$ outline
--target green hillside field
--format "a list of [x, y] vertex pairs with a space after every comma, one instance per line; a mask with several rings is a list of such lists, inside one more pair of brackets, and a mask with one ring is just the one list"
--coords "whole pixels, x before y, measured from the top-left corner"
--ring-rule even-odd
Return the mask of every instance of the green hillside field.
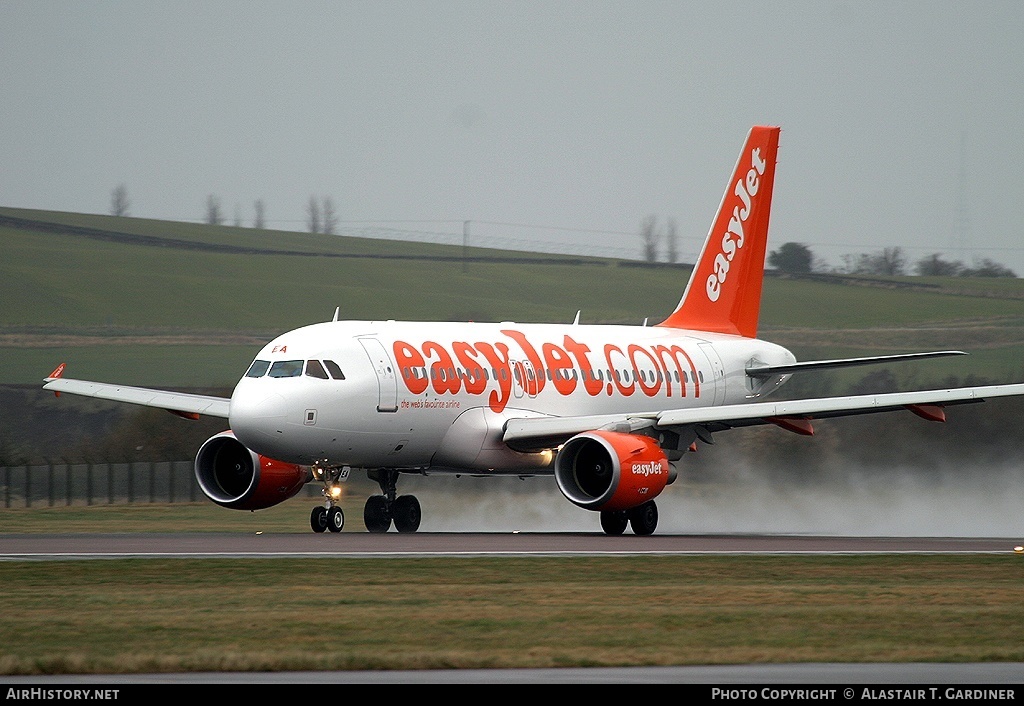
[[[381, 319], [570, 322], [580, 309], [583, 323], [655, 323], [671, 313], [685, 286], [691, 269], [684, 265], [652, 267], [629, 261], [509, 252], [438, 245], [126, 218], [0, 208], [0, 379], [0, 384], [36, 384], [60, 362], [69, 362], [71, 376], [138, 384], [183, 387], [231, 387], [263, 342], [288, 329], [332, 318], [336, 306], [344, 319]], [[1024, 379], [1024, 279], [900, 278], [866, 280], [852, 277], [788, 278], [769, 276], [764, 287], [761, 336], [790, 347], [800, 359], [957, 348], [970, 352], [972, 357], [939, 360], [904, 370], [903, 376], [915, 380], [977, 377], [999, 382]]]

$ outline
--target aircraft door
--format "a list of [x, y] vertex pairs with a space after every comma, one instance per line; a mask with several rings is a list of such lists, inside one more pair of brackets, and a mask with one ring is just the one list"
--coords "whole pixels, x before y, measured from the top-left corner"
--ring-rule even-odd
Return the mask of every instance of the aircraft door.
[[712, 386], [714, 393], [714, 405], [720, 405], [725, 401], [726, 385], [724, 366], [718, 353], [712, 344], [708, 343], [700, 343], [699, 347], [710, 365], [711, 375], [705, 377], [703, 384], [707, 393], [707, 386]]
[[379, 400], [377, 410], [381, 412], [396, 412], [398, 391], [396, 371], [388, 353], [380, 341], [374, 338], [359, 338], [360, 342], [368, 356], [377, 376], [379, 391]]
[[510, 361], [510, 367], [512, 371], [513, 381], [513, 391], [516, 398], [522, 398], [525, 394], [531, 398], [535, 398], [539, 390], [539, 381], [537, 377], [537, 373], [529, 361]]

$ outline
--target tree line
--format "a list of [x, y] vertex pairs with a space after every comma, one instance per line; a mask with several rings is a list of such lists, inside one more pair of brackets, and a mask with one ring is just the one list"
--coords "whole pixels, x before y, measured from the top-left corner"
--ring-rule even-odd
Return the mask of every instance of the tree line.
[[[1017, 277], [1016, 273], [1008, 267], [989, 258], [977, 260], [970, 267], [960, 260], [949, 259], [939, 253], [931, 253], [912, 263], [904, 250], [899, 247], [887, 247], [874, 252], [843, 255], [839, 266], [832, 266], [815, 256], [808, 245], [796, 242], [788, 242], [768, 254], [768, 265], [778, 271], [795, 274], [825, 273], [832, 274], [901, 276], [906, 275], [959, 277]], [[670, 218], [660, 225], [657, 216], [647, 215], [641, 222], [639, 233], [642, 259], [647, 262], [678, 263], [678, 234], [675, 220]], [[661, 251], [664, 244], [664, 259]]]
[[[330, 196], [311, 196], [306, 206], [306, 224], [310, 233], [335, 234], [339, 222], [333, 200]], [[203, 222], [210, 225], [222, 225], [227, 221], [220, 199], [215, 194], [209, 194], [204, 203]], [[120, 184], [111, 191], [110, 213], [114, 216], [125, 217], [130, 215], [130, 201], [125, 184]], [[266, 229], [266, 205], [263, 199], [256, 199], [253, 204], [254, 217], [251, 224], [254, 229]], [[232, 224], [237, 227], [243, 227], [243, 221], [240, 207], [236, 205]]]
[[1016, 273], [1006, 266], [987, 258], [975, 261], [972, 267], [961, 261], [948, 259], [939, 253], [931, 253], [912, 263], [901, 247], [888, 247], [874, 252], [843, 256], [841, 266], [830, 267], [814, 257], [810, 248], [803, 243], [788, 242], [768, 254], [768, 265], [780, 271], [795, 274], [824, 273], [838, 274], [899, 276], [911, 274], [922, 276], [1003, 277], [1017, 277]]
[[[900, 276], [905, 275], [961, 277], [1017, 277], [1016, 273], [1008, 267], [989, 258], [978, 259], [970, 267], [960, 260], [948, 259], [939, 253], [931, 253], [912, 263], [901, 247], [887, 247], [874, 252], [843, 255], [839, 266], [831, 266], [815, 256], [807, 244], [788, 242], [768, 254], [767, 264], [778, 271], [794, 274], [826, 273], [833, 274]], [[679, 263], [678, 229], [675, 219], [668, 217], [662, 225], [656, 215], [648, 215], [640, 223], [641, 258], [647, 262]], [[332, 197], [312, 195], [306, 205], [306, 225], [309, 232], [332, 235], [337, 233], [338, 218]], [[130, 203], [126, 186], [120, 183], [111, 193], [111, 211], [114, 216], [129, 216]], [[204, 223], [220, 226], [226, 221], [219, 198], [212, 194], [205, 200]], [[254, 202], [253, 228], [262, 229], [266, 227], [266, 206], [261, 198]], [[240, 209], [236, 206], [233, 224], [237, 227], [243, 226]]]

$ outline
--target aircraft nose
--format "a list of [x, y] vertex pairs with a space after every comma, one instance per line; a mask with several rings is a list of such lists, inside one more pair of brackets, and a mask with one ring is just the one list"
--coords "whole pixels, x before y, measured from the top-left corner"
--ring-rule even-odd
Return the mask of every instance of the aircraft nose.
[[270, 394], [240, 394], [236, 393], [231, 398], [230, 415], [233, 424], [236, 417], [240, 419], [273, 419], [285, 416], [285, 399], [282, 395], [274, 393]]
[[279, 431], [287, 415], [287, 404], [285, 398], [280, 394], [261, 389], [256, 385], [239, 385], [232, 395], [228, 421], [237, 438], [247, 445], [254, 444], [259, 437]]

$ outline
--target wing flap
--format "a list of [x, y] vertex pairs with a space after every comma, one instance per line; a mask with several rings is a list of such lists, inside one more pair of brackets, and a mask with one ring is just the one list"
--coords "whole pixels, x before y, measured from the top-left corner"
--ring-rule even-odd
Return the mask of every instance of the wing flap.
[[746, 367], [746, 374], [753, 377], [765, 377], [776, 374], [789, 374], [797, 372], [859, 366], [888, 362], [900, 362], [950, 356], [968, 355], [964, 352], [950, 350], [903, 354], [841, 359], [800, 362], [789, 364], [771, 366], [763, 364], [753, 364]]
[[982, 401], [987, 398], [1020, 395], [1024, 395], [1024, 384], [1018, 384], [866, 395], [765, 402], [717, 407], [673, 410], [664, 411], [658, 415], [658, 426], [670, 426], [716, 422], [743, 422], [752, 423], [772, 417], [825, 418], [891, 411], [914, 406], [959, 404]]
[[164, 409], [175, 413], [189, 415], [204, 415], [225, 418], [229, 417], [230, 399], [226, 398], [119, 385], [93, 382], [57, 377], [46, 378], [43, 388], [54, 392], [71, 394]]
[[503, 441], [515, 450], [526, 452], [555, 447], [579, 433], [601, 429], [629, 433], [636, 431], [641, 428], [653, 426], [657, 417], [657, 412], [647, 414], [629, 415], [616, 414], [584, 416], [513, 418], [506, 421], [503, 434]]

